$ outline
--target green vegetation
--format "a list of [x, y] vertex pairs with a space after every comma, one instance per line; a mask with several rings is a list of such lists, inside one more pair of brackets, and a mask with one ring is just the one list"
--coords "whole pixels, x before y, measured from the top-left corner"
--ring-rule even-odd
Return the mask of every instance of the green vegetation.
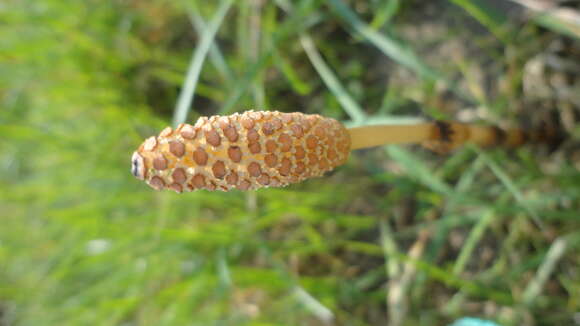
[[[128, 173], [130, 155], [143, 139], [176, 120], [254, 108], [321, 113], [352, 125], [413, 120], [424, 116], [517, 125], [523, 116], [535, 124], [547, 114], [557, 115], [577, 141], [580, 132], [573, 118], [580, 113], [578, 25], [560, 15], [522, 12], [525, 1], [276, 0], [217, 1], [185, 0], [86, 0], [4, 0], [0, 6], [0, 325], [445, 325], [462, 316], [482, 317], [508, 325], [572, 325], [580, 312], [580, 179], [573, 145], [563, 147], [552, 154], [533, 148], [483, 151], [471, 146], [443, 158], [416, 147], [392, 147], [354, 152], [348, 163], [328, 176], [283, 189], [267, 189], [252, 193], [197, 192], [184, 194], [154, 191]], [[181, 97], [181, 113], [175, 114], [181, 88], [190, 91]]]

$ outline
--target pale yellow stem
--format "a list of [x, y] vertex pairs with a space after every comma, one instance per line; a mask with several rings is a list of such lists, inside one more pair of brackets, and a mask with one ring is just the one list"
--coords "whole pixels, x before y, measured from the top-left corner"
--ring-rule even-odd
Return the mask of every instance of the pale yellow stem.
[[497, 136], [495, 133], [493, 128], [488, 126], [478, 126], [474, 125], [469, 127], [470, 133], [469, 141], [473, 143], [483, 147], [492, 146], [497, 142]]
[[432, 123], [419, 123], [421, 124], [407, 125], [382, 125], [357, 127], [348, 129], [351, 139], [351, 150], [390, 144], [402, 144], [421, 143], [428, 140], [432, 137]]

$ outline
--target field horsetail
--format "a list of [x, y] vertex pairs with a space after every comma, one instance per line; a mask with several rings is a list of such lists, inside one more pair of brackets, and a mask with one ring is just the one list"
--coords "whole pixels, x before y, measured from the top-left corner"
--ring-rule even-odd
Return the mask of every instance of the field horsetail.
[[194, 125], [181, 124], [175, 129], [167, 127], [158, 135], [146, 139], [132, 156], [131, 171], [134, 176], [145, 181], [155, 190], [170, 189], [179, 193], [201, 189], [229, 191], [233, 189], [248, 190], [270, 187], [281, 187], [313, 177], [317, 177], [345, 163], [351, 150], [390, 144], [420, 144], [439, 153], [449, 152], [468, 142], [484, 147], [498, 146], [517, 147], [527, 143], [544, 143], [556, 145], [562, 141], [562, 133], [556, 128], [547, 124], [527, 132], [520, 128], [506, 129], [453, 122], [435, 121], [409, 125], [390, 125], [366, 126], [347, 129], [337, 120], [314, 114], [294, 113], [285, 113], [274, 111], [249, 111], [226, 116], [201, 117]]

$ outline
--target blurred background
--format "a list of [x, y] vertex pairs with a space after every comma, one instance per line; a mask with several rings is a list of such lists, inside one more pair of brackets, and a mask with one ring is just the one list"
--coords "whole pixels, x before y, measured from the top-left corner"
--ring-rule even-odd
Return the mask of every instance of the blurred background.
[[[580, 182], [578, 150], [580, 106], [580, 6], [578, 1], [506, 0], [239, 0], [109, 0], [5, 0], [0, 3], [0, 325], [448, 325], [463, 317], [475, 317], [505, 325], [580, 325]], [[471, 145], [443, 157], [417, 147], [382, 147], [354, 152], [347, 164], [326, 176], [281, 189], [266, 189], [255, 192], [156, 192], [130, 175], [130, 154], [145, 139], [181, 117], [192, 123], [201, 115], [227, 114], [248, 109], [266, 109], [323, 114], [351, 125], [406, 122], [435, 118], [513, 126], [554, 119], [571, 135], [571, 139], [553, 153], [540, 148], [482, 150]]]

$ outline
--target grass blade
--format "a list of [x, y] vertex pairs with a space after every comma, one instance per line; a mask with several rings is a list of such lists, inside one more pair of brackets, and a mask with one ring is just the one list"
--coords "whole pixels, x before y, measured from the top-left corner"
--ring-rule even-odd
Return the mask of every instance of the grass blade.
[[[220, 114], [227, 114], [235, 111], [235, 106], [242, 97], [253, 84], [260, 74], [272, 61], [272, 56], [275, 55], [275, 48], [280, 42], [285, 41], [290, 37], [300, 33], [307, 29], [312, 24], [311, 17], [307, 19], [300, 19], [308, 13], [297, 11], [294, 15], [277, 26], [276, 30], [269, 36], [269, 40], [265, 43], [264, 47], [261, 51], [260, 57], [256, 58], [256, 61], [250, 64], [243, 74], [234, 85], [227, 99], [220, 110]], [[295, 7], [300, 8], [303, 2], [308, 5], [309, 1], [302, 1]]]
[[483, 25], [500, 40], [505, 43], [510, 43], [504, 27], [507, 22], [507, 17], [502, 13], [484, 2], [480, 0], [451, 0], [451, 2], [462, 8]]
[[370, 26], [362, 21], [351, 9], [346, 6], [342, 0], [329, 0], [329, 3], [336, 11], [353, 29], [370, 43], [376, 47], [388, 57], [419, 75], [423, 79], [433, 82], [441, 82], [450, 90], [465, 101], [478, 103], [476, 98], [457, 87], [455, 83], [446, 78], [443, 74], [427, 65], [411, 48], [394, 39], [379, 33]]
[[434, 81], [444, 79], [443, 76], [429, 67], [409, 48], [404, 46], [398, 42], [379, 33], [363, 22], [358, 17], [351, 9], [346, 6], [342, 0], [330, 0], [329, 3], [336, 11], [356, 32], [360, 34], [372, 44], [374, 45], [389, 57], [400, 64], [410, 69], [418, 74], [423, 78]]
[[388, 155], [394, 160], [400, 163], [405, 169], [408, 174], [418, 179], [422, 183], [426, 185], [431, 189], [435, 191], [451, 197], [456, 195], [451, 187], [438, 177], [433, 174], [433, 171], [417, 158], [408, 151], [396, 146], [388, 146], [386, 149]]
[[524, 198], [521, 192], [515, 184], [511, 179], [494, 161], [490, 159], [488, 155], [481, 150], [477, 149], [478, 154], [481, 156], [486, 164], [512, 195], [524, 208], [532, 218], [539, 228], [543, 228], [543, 224], [538, 215], [536, 211], [530, 207]]
[[[222, 53], [216, 43], [212, 43], [210, 47], [209, 53], [210, 59], [217, 70], [228, 83], [232, 83], [234, 79], [233, 73], [232, 72], [224, 58]], [[190, 12], [190, 19], [195, 29], [198, 34], [202, 35], [209, 32], [208, 27], [202, 16], [192, 9]]]
[[207, 30], [202, 35], [199, 46], [195, 49], [182, 89], [179, 95], [173, 118], [173, 125], [175, 126], [186, 121], [193, 99], [196, 86], [206, 57], [210, 49], [211, 45], [219, 27], [222, 23], [227, 13], [233, 2], [233, 0], [223, 0], [218, 9]]
[[535, 277], [530, 282], [523, 294], [523, 302], [527, 305], [532, 304], [540, 294], [543, 287], [555, 268], [558, 262], [565, 252], [568, 244], [564, 238], [558, 238], [551, 246], [547, 253], [543, 263], [538, 270]]
[[534, 0], [510, 0], [513, 2], [517, 3], [522, 6], [535, 13], [536, 14], [532, 18], [536, 23], [552, 30], [575, 38], [580, 40], [580, 13], [570, 8], [558, 7], [548, 2], [542, 2]]
[[455, 264], [453, 267], [453, 275], [459, 276], [463, 271], [470, 257], [472, 257], [473, 252], [477, 244], [481, 239], [485, 231], [495, 216], [493, 210], [485, 212], [471, 231], [460, 252]]
[[363, 121], [366, 119], [366, 115], [362, 109], [358, 104], [348, 93], [336, 76], [328, 66], [316, 48], [311, 38], [305, 34], [300, 35], [300, 41], [308, 57], [320, 76], [333, 94], [334, 94], [345, 111], [355, 123]]

